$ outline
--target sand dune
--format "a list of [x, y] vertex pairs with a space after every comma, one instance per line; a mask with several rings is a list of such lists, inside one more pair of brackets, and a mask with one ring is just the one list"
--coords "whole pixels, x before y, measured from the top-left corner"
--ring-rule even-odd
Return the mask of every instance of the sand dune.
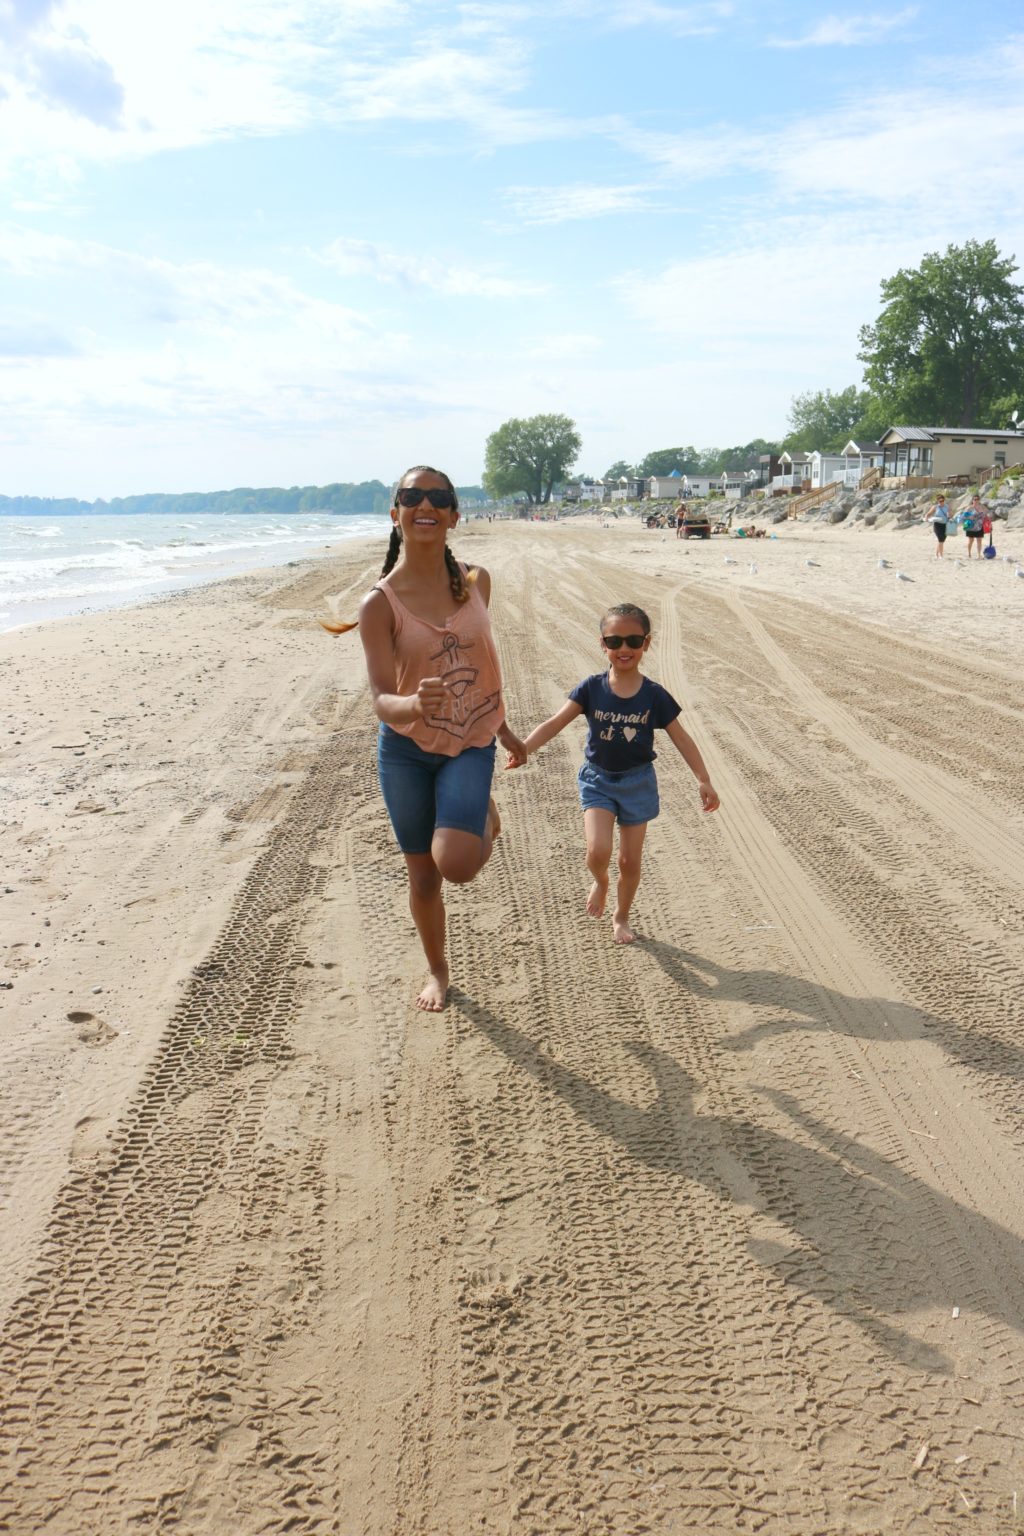
[[372, 719], [356, 637], [330, 641], [314, 622], [330, 606], [347, 618], [380, 564], [374, 547], [0, 640], [10, 731], [3, 739], [1, 1175], [12, 1196], [2, 1223], [0, 1525], [15, 1532], [359, 1533], [790, 1533], [1012, 1531], [1024, 1514], [1024, 1127], [1024, 770], [1023, 604], [1012, 565], [934, 563], [928, 532], [782, 528], [776, 541], [684, 543], [628, 525], [467, 526], [455, 548], [491, 568], [511, 724], [525, 732], [599, 663], [595, 621], [609, 601], [639, 601], [655, 621], [650, 671], [680, 698], [724, 804], [705, 818], [682, 761], [660, 755], [663, 813], [649, 833], [632, 950], [612, 946], [609, 923], [588, 920], [575, 777], [582, 733], [574, 727], [497, 787], [505, 832], [479, 881], [449, 893], [454, 991], [444, 1016], [412, 1009], [421, 968], [401, 867], [374, 783]]

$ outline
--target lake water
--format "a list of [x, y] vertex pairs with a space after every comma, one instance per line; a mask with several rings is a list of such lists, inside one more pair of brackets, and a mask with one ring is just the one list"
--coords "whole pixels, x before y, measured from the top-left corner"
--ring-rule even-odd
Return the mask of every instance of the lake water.
[[305, 558], [356, 537], [369, 535], [380, 538], [382, 559], [391, 523], [386, 515], [212, 515], [110, 514], [66, 517], [0, 517], [0, 631], [79, 613], [121, 607], [251, 570]]

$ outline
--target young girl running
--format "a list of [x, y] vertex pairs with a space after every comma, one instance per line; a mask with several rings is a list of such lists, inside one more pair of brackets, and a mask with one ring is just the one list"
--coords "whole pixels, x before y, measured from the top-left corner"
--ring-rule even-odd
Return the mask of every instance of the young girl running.
[[[659, 798], [654, 766], [654, 730], [662, 727], [695, 776], [705, 812], [713, 812], [721, 804], [695, 742], [679, 723], [680, 706], [662, 686], [641, 675], [639, 663], [651, 644], [651, 624], [646, 612], [633, 604], [621, 604], [608, 609], [601, 621], [601, 640], [609, 666], [606, 672], [593, 674], [573, 689], [561, 710], [529, 733], [522, 746], [533, 754], [582, 713], [586, 715], [589, 727], [584, 761], [578, 777], [587, 843], [587, 867], [593, 878], [585, 910], [594, 918], [603, 915], [607, 898], [614, 825], [619, 824], [618, 880], [613, 921], [614, 942], [631, 944], [636, 936], [628, 920], [640, 879], [642, 851], [648, 822], [659, 814]], [[506, 767], [519, 766], [510, 753]]]
[[500, 669], [489, 620], [490, 579], [485, 569], [461, 566], [447, 547], [447, 534], [458, 522], [458, 500], [448, 475], [424, 465], [406, 471], [394, 495], [391, 541], [380, 579], [362, 601], [358, 620], [375, 711], [379, 719], [378, 763], [381, 791], [409, 873], [411, 910], [426, 957], [429, 976], [417, 999], [418, 1008], [439, 1012], [447, 1002], [448, 974], [442, 882], [469, 883], [488, 859], [501, 824], [490, 793], [497, 735], [514, 766], [526, 762], [526, 749], [505, 723]]

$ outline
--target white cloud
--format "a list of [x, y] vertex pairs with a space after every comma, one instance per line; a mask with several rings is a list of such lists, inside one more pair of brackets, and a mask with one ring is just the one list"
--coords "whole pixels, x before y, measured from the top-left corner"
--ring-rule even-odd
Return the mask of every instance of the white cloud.
[[297, 132], [314, 125], [400, 122], [470, 129], [477, 148], [563, 138], [594, 129], [551, 110], [516, 103], [529, 84], [530, 35], [513, 31], [522, 18], [514, 8], [467, 8], [460, 21], [442, 26], [441, 5], [410, 6], [399, 0], [265, 0], [154, 0], [129, 8], [120, 0], [67, 0], [58, 7], [42, 1], [34, 17], [0, 35], [0, 174], [18, 174], [27, 184], [26, 197], [39, 197], [41, 177], [57, 198], [81, 163], [144, 155], [235, 137]]
[[404, 254], [365, 240], [337, 238], [320, 253], [311, 253], [319, 261], [345, 276], [368, 276], [384, 283], [397, 284], [408, 289], [425, 288], [448, 296], [499, 298], [535, 295], [545, 290], [546, 285], [508, 278], [459, 266], [449, 266], [432, 257]]
[[706, 36], [718, 32], [723, 24], [734, 14], [735, 6], [728, 0], [708, 0], [708, 3], [676, 5], [660, 0], [613, 0], [605, 9], [605, 21], [608, 26], [618, 29], [648, 27], [663, 29], [676, 37]]
[[643, 185], [614, 185], [575, 184], [563, 186], [513, 186], [506, 189], [504, 195], [513, 210], [525, 223], [542, 225], [642, 210], [651, 207], [650, 188]]
[[524, 355], [530, 360], [568, 362], [589, 358], [601, 350], [603, 343], [601, 337], [585, 333], [550, 334], [534, 344], [526, 347]]
[[767, 46], [786, 49], [828, 46], [874, 46], [880, 36], [905, 26], [918, 15], [918, 7], [913, 6], [894, 13], [872, 13], [857, 15], [830, 15], [823, 18], [805, 36], [794, 39], [773, 38], [768, 40]]
[[1024, 117], [1019, 106], [1024, 85], [1024, 49], [1012, 39], [998, 61], [960, 61], [957, 70], [923, 85], [907, 78], [898, 90], [884, 87], [837, 99], [827, 112], [796, 116], [779, 127], [739, 129], [731, 124], [687, 136], [624, 131], [619, 142], [654, 163], [667, 183], [743, 177], [746, 217], [773, 220], [779, 210], [844, 207], [850, 210], [877, 207], [889, 217], [916, 221], [950, 211], [969, 212], [972, 223], [1004, 213], [1010, 190], [1024, 178]]

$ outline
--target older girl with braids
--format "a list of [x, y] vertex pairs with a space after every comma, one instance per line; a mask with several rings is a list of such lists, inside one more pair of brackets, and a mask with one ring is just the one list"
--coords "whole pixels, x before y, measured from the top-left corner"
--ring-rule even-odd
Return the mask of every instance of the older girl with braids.
[[381, 791], [409, 873], [411, 910], [426, 957], [429, 975], [416, 1001], [419, 1008], [437, 1012], [445, 1006], [449, 975], [446, 957], [443, 881], [469, 883], [488, 859], [501, 824], [490, 792], [497, 737], [515, 762], [524, 764], [527, 752], [505, 722], [500, 671], [489, 620], [490, 579], [486, 570], [460, 565], [445, 542], [459, 515], [456, 492], [447, 475], [424, 465], [405, 472], [393, 497], [391, 541], [380, 579], [361, 603], [358, 622], [379, 729], [378, 762]]

